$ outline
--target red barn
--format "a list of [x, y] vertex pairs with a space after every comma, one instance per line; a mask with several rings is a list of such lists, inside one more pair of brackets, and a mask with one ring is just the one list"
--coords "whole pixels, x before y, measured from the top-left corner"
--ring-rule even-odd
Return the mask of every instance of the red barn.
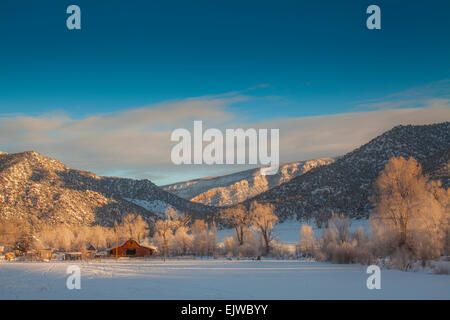
[[[156, 249], [140, 245], [135, 241], [135, 240], [131, 239], [120, 245], [117, 249], [117, 256], [120, 257], [146, 257], [151, 256], [155, 253]], [[116, 248], [113, 248], [108, 250], [111, 257], [112, 256], [116, 256]]]

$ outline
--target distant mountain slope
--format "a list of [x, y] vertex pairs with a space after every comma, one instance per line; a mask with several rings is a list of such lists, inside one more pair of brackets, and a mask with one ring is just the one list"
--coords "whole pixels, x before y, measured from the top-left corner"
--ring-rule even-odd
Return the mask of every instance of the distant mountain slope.
[[441, 180], [443, 187], [448, 188], [450, 185], [450, 148], [445, 150], [437, 153], [426, 160], [423, 165], [423, 172], [430, 175], [432, 179], [437, 179]]
[[[353, 217], [367, 217], [372, 207], [369, 200], [371, 195], [373, 182], [384, 168], [387, 161], [392, 157], [413, 157], [424, 164], [436, 157], [440, 159], [445, 159], [446, 152], [450, 147], [450, 122], [437, 124], [420, 126], [398, 126], [373, 139], [368, 143], [340, 158], [330, 165], [318, 167], [279, 186], [271, 189], [247, 201], [248, 202], [254, 199], [273, 203], [277, 209], [277, 213], [281, 218], [295, 216], [299, 217], [336, 212], [343, 213]], [[448, 161], [443, 165], [442, 169], [448, 177]], [[433, 169], [427, 167], [425, 171], [429, 172]], [[432, 167], [432, 162], [428, 165]]]
[[43, 221], [50, 223], [89, 224], [111, 225], [116, 219], [120, 219], [124, 214], [129, 213], [141, 214], [147, 220], [162, 213], [167, 206], [171, 206], [177, 210], [195, 216], [205, 217], [212, 214], [211, 208], [180, 198], [161, 189], [148, 180], [137, 180], [107, 177], [101, 177], [89, 172], [74, 170], [59, 161], [45, 157], [35, 152], [24, 152], [15, 154], [0, 154], [0, 215], [20, 217], [28, 220], [33, 223]]
[[189, 200], [213, 206], [221, 206], [232, 205], [246, 200], [283, 183], [316, 167], [332, 163], [334, 159], [328, 158], [294, 162], [281, 165], [277, 174], [268, 176], [260, 175], [260, 169], [252, 169], [232, 174], [216, 177], [212, 177], [187, 181], [164, 186], [163, 189]]

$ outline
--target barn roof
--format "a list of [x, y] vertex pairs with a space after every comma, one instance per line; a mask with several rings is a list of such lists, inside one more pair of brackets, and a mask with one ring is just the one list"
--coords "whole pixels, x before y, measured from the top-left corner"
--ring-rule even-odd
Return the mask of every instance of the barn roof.
[[[128, 239], [128, 240], [124, 242], [120, 245], [119, 244], [118, 248], [124, 247], [127, 243], [134, 243], [138, 246], [142, 248], [144, 248], [152, 250], [157, 250], [157, 248], [153, 246], [146, 246], [139, 244], [136, 240], [132, 239]], [[117, 248], [116, 247], [115, 245], [114, 247], [108, 248], [107, 251]]]

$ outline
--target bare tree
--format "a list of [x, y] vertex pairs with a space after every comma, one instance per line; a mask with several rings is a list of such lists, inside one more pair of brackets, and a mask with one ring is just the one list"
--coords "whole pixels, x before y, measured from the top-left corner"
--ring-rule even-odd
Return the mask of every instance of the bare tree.
[[253, 201], [250, 208], [249, 220], [251, 223], [257, 230], [260, 234], [264, 242], [265, 254], [268, 254], [270, 251], [270, 245], [273, 238], [273, 228], [275, 224], [278, 220], [278, 217], [274, 213], [274, 206], [269, 203], [266, 204]]

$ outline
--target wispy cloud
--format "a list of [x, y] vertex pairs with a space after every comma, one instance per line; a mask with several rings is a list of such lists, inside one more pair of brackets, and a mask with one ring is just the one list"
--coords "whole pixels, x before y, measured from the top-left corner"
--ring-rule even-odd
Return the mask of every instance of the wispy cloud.
[[154, 182], [163, 184], [183, 179], [231, 172], [243, 169], [243, 166], [176, 166], [171, 164], [170, 151], [174, 143], [170, 141], [170, 135], [173, 129], [181, 127], [192, 130], [193, 120], [203, 120], [205, 126], [223, 129], [228, 128], [280, 128], [280, 160], [286, 162], [320, 157], [341, 155], [359, 146], [385, 131], [399, 124], [428, 124], [450, 120], [449, 100], [444, 98], [429, 98], [424, 106], [413, 108], [388, 108], [380, 107], [370, 111], [334, 115], [298, 118], [285, 118], [262, 121], [249, 121], [248, 117], [244, 117], [235, 109], [229, 108], [234, 104], [254, 98], [238, 92], [228, 93], [166, 102], [119, 112], [99, 114], [79, 119], [60, 112], [35, 116], [22, 116], [0, 117], [0, 149], [9, 152], [18, 152], [26, 150], [33, 150], [58, 159], [75, 168], [94, 171], [99, 174], [126, 176], [138, 178], [151, 178]]
[[185, 127], [194, 120], [203, 119], [213, 125], [230, 122], [235, 119], [235, 114], [227, 111], [226, 107], [248, 98], [238, 94], [223, 96], [212, 96], [187, 99], [180, 101], [170, 101], [146, 107], [138, 108], [120, 112], [99, 114], [80, 119], [72, 118], [64, 114], [46, 114], [36, 117], [26, 116], [6, 117], [0, 118], [0, 149], [10, 152], [17, 152], [27, 150], [34, 150], [61, 160], [79, 168], [101, 171], [102, 173], [129, 170], [144, 172], [154, 165], [170, 163], [170, 135], [173, 129], [180, 127]]
[[390, 94], [383, 97], [362, 101], [355, 102], [358, 111], [371, 110], [381, 110], [401, 108], [409, 108], [441, 106], [445, 105], [450, 107], [450, 79], [440, 80], [423, 86], [416, 87]]

